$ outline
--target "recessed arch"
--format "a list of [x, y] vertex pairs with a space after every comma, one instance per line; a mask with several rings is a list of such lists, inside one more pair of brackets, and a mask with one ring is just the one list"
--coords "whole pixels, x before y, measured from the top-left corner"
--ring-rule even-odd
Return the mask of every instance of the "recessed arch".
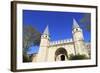
[[55, 52], [55, 61], [64, 61], [68, 58], [66, 49], [62, 47], [58, 48]]

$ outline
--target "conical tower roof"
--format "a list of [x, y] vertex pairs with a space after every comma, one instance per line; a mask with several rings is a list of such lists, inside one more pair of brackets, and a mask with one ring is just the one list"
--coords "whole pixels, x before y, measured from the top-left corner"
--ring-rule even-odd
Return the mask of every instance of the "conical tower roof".
[[73, 20], [73, 29], [76, 28], [80, 28], [76, 20], [74, 18]]
[[43, 33], [44, 34], [49, 35], [49, 29], [48, 25], [47, 25]]

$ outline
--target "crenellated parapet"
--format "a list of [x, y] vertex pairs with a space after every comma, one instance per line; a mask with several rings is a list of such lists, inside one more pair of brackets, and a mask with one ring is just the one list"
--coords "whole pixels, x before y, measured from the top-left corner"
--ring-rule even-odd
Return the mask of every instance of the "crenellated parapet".
[[65, 39], [63, 40], [54, 41], [50, 42], [50, 46], [55, 45], [61, 44], [70, 43], [74, 41], [71, 39]]

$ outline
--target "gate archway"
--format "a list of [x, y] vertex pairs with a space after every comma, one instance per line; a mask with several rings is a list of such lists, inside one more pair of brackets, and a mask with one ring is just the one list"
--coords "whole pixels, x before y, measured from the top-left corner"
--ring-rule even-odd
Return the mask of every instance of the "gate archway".
[[66, 49], [61, 47], [62, 48], [58, 48], [55, 53], [55, 61], [64, 61], [68, 59], [66, 58], [68, 58]]

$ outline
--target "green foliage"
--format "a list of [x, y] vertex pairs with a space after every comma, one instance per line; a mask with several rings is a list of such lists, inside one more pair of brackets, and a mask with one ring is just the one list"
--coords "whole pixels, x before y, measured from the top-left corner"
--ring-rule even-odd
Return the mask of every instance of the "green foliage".
[[89, 32], [91, 29], [91, 25], [87, 24], [86, 28]]
[[39, 45], [40, 43], [40, 36], [41, 36], [40, 32], [39, 32], [34, 28], [31, 26], [24, 26], [23, 29], [23, 47], [26, 49], [33, 45]]
[[71, 54], [69, 58], [69, 60], [80, 60], [89, 59], [85, 56], [87, 55], [82, 54], [84, 55], [79, 55], [81, 54], [75, 55]]
[[25, 26], [23, 28], [23, 62], [30, 62], [32, 58], [31, 59], [31, 55], [30, 57], [27, 53], [28, 48], [32, 46], [32, 45], [36, 46], [34, 45], [39, 45], [40, 43], [40, 41], [41, 33], [36, 30], [36, 29], [29, 25]]
[[86, 30], [90, 32], [91, 30], [91, 24], [89, 23], [91, 18], [91, 15], [89, 14], [84, 14], [83, 18], [80, 20], [80, 22], [82, 25], [81, 26]]
[[31, 60], [28, 55], [24, 54], [23, 57], [23, 62], [31, 62]]

